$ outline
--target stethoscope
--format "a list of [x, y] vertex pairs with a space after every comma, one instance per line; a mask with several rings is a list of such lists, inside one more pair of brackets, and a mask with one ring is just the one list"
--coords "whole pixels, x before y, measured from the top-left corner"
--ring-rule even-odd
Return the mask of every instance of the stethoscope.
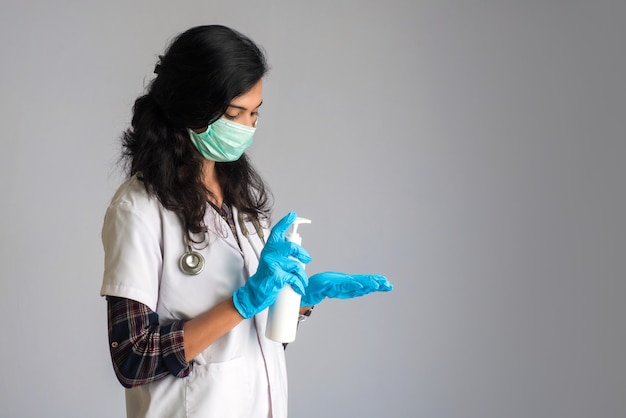
[[[198, 275], [204, 268], [205, 264], [205, 260], [203, 255], [193, 249], [192, 242], [185, 232], [184, 241], [186, 250], [179, 260], [179, 265], [182, 272], [189, 275]], [[242, 234], [246, 237], [254, 251], [258, 260], [260, 257], [260, 252], [253, 243], [249, 232], [243, 219], [243, 215], [238, 211], [238, 221]], [[251, 221], [255, 229], [256, 233], [259, 237], [263, 245], [265, 245], [264, 233], [260, 223], [256, 218]]]
[[192, 275], [196, 275], [200, 273], [204, 268], [205, 264], [205, 260], [203, 256], [198, 252], [193, 250], [192, 248], [190, 239], [185, 235], [185, 242], [187, 250], [185, 252], [179, 259], [179, 265], [181, 269], [185, 274]]

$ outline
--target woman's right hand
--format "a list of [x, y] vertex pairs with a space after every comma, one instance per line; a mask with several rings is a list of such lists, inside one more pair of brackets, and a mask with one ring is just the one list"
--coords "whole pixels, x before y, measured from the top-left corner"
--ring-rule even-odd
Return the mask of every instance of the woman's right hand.
[[304, 248], [296, 244], [285, 240], [285, 233], [296, 218], [296, 212], [290, 212], [274, 226], [260, 256], [258, 268], [255, 274], [250, 277], [245, 284], [233, 293], [233, 304], [243, 318], [250, 318], [273, 304], [281, 289], [286, 285], [291, 285], [296, 292], [303, 295], [308, 284], [308, 279], [301, 263], [307, 264], [311, 258]]

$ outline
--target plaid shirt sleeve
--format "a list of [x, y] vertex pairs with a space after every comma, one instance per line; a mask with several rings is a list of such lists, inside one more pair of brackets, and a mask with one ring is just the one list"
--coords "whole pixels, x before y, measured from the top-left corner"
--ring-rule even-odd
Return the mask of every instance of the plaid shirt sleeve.
[[109, 340], [112, 361], [115, 373], [120, 382], [124, 387], [129, 388], [156, 381], [170, 374], [180, 378], [188, 376], [192, 368], [192, 363], [185, 361], [183, 333], [183, 321], [176, 321], [166, 325], [160, 325], [158, 315], [146, 306], [138, 302], [129, 299], [107, 296]]

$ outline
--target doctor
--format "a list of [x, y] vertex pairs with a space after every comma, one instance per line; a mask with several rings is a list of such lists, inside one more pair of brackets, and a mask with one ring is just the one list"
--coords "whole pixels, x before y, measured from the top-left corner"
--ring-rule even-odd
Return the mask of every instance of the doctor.
[[251, 40], [230, 28], [215, 25], [192, 28], [175, 38], [155, 68], [156, 77], [134, 104], [131, 127], [123, 134], [123, 156], [127, 162], [128, 178], [115, 193], [107, 210], [102, 231], [105, 265], [101, 294], [107, 299], [110, 350], [115, 374], [126, 389], [127, 417], [287, 417], [287, 380], [283, 345], [264, 338], [267, 310], [283, 286], [290, 285], [303, 296], [301, 314], [308, 316], [313, 306], [327, 297], [348, 298], [393, 288], [384, 276], [319, 273], [308, 278], [299, 262], [306, 263], [311, 259], [304, 248], [284, 240], [284, 234], [297, 215], [289, 213], [269, 231], [270, 202], [268, 189], [244, 153], [252, 141], [262, 100], [262, 78], [268, 69], [263, 54]]

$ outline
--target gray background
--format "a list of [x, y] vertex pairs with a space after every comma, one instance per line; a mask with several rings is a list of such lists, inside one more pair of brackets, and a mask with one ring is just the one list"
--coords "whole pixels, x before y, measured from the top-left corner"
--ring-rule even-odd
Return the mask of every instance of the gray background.
[[124, 415], [123, 390], [114, 377], [108, 357], [104, 301], [98, 296], [103, 258], [99, 234], [105, 208], [121, 177], [117, 164], [120, 132], [129, 124], [131, 104], [150, 77], [157, 56], [174, 35], [196, 24], [222, 23], [243, 31], [264, 47], [273, 69], [266, 80], [261, 123], [250, 155], [271, 186], [276, 199], [275, 219], [292, 209], [314, 220], [302, 229], [304, 244], [314, 258], [307, 271], [383, 272], [396, 284], [392, 293], [348, 301], [323, 302], [288, 350], [291, 417], [626, 417], [626, 188], [626, 81], [626, 2], [620, 1], [248, 1], [3, 1], [0, 15], [1, 65], [0, 232], [1, 258], [0, 417], [107, 417]]

